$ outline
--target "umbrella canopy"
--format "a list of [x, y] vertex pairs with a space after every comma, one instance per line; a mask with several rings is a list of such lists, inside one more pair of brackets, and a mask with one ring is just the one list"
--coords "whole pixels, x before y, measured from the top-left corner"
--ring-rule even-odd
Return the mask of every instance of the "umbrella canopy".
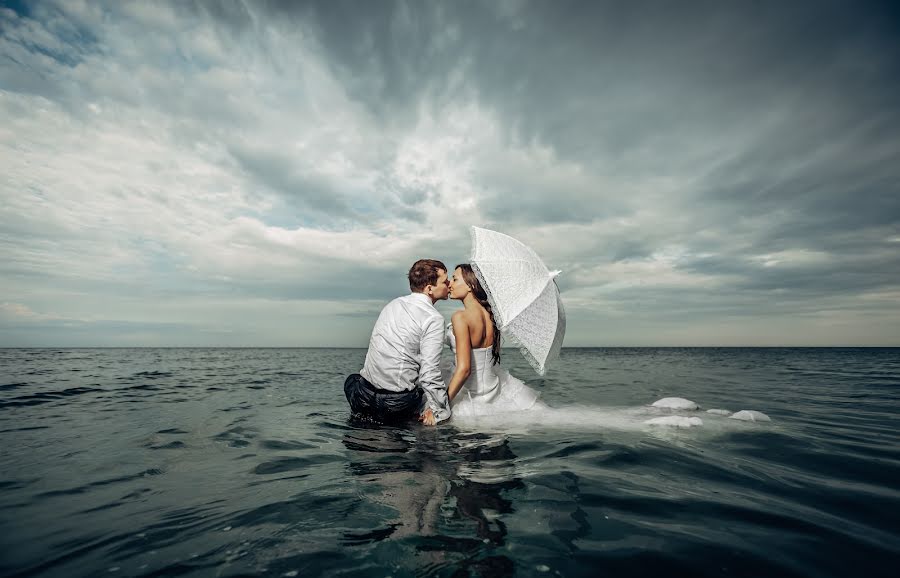
[[558, 355], [563, 341], [566, 325], [565, 313], [555, 278], [560, 271], [549, 271], [537, 254], [530, 248], [514, 238], [494, 231], [473, 226], [471, 230], [472, 240], [471, 266], [486, 292], [493, 311], [495, 320], [503, 335], [512, 339], [520, 348], [523, 354], [538, 374], [545, 375], [547, 364]]

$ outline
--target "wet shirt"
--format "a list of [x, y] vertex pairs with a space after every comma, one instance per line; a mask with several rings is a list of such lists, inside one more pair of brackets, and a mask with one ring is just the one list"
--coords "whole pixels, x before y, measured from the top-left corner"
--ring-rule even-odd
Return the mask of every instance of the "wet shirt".
[[451, 414], [447, 392], [440, 370], [444, 319], [434, 306], [428, 296], [422, 293], [412, 293], [395, 299], [386, 305], [379, 316], [372, 333], [363, 369], [359, 372], [363, 377], [378, 388], [396, 392], [409, 391], [419, 385], [423, 390], [427, 406], [431, 408], [437, 421], [447, 420]]

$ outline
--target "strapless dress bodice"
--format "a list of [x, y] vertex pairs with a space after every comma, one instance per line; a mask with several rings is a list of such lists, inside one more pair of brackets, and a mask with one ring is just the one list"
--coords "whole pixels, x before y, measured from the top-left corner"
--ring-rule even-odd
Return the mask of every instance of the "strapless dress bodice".
[[[492, 348], [476, 348], [471, 351], [472, 358], [470, 366], [470, 375], [464, 383], [463, 388], [459, 395], [464, 395], [474, 400], [477, 396], [479, 401], [490, 402], [499, 391], [500, 379], [492, 360]], [[449, 373], [451, 377], [456, 368], [456, 341], [451, 324], [447, 325], [446, 340], [454, 354]]]

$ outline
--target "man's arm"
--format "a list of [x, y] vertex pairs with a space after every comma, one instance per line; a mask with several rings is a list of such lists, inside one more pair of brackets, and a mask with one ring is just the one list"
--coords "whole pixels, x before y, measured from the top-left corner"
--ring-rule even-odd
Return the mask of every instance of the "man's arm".
[[420, 344], [421, 364], [419, 375], [419, 383], [425, 394], [427, 406], [431, 411], [436, 422], [447, 420], [451, 415], [446, 387], [441, 374], [440, 365], [441, 354], [443, 347], [443, 318], [436, 316], [429, 319], [426, 323]]

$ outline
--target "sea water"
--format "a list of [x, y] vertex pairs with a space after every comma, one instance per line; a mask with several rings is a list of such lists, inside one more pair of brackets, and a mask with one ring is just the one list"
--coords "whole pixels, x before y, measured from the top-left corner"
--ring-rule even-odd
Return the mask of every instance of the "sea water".
[[[896, 576], [900, 553], [900, 349], [639, 349], [566, 349], [544, 379], [536, 376], [514, 350], [504, 350], [504, 366], [538, 391], [547, 407], [531, 414], [428, 427], [377, 427], [351, 422], [341, 387], [346, 375], [360, 370], [364, 349], [0, 349], [0, 573], [5, 576], [514, 576]], [[649, 407], [663, 397], [684, 397], [700, 406], [695, 411]], [[657, 426], [646, 422], [669, 417], [702, 422], [692, 427]], [[771, 422], [734, 420], [728, 412], [762, 411]]]

